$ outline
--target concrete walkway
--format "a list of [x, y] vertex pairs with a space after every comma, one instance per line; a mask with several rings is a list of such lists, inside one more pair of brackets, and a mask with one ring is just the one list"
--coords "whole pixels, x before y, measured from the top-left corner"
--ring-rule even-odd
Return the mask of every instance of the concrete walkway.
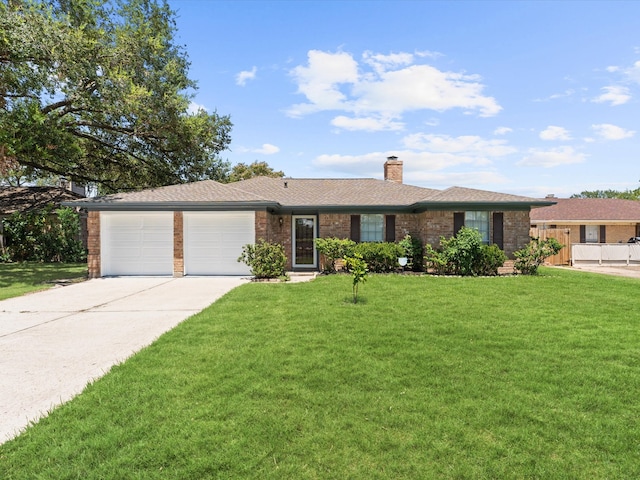
[[[575, 270], [576, 270], [609, 275], [636, 278], [640, 278], [640, 266], [635, 265], [629, 266], [618, 266], [596, 265], [581, 265], [570, 267]], [[566, 267], [558, 267], [561, 268], [568, 268]]]
[[99, 279], [0, 301], [0, 443], [12, 438], [30, 423], [40, 418], [53, 408], [80, 393], [89, 382], [102, 376], [114, 365], [121, 362], [190, 316], [200, 311], [232, 289], [250, 280], [237, 277], [196, 277], [190, 278], [124, 277]]

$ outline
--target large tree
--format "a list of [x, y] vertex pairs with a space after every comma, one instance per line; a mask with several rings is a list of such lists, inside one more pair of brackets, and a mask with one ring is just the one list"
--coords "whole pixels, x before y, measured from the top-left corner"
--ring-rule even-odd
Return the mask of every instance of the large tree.
[[248, 179], [259, 176], [264, 176], [277, 178], [281, 178], [285, 175], [283, 171], [276, 171], [264, 161], [256, 161], [248, 165], [244, 163], [239, 163], [233, 166], [229, 175], [228, 180], [230, 182], [234, 182]]
[[229, 145], [231, 125], [229, 117], [205, 112], [189, 113], [188, 109], [196, 84], [186, 76], [189, 66], [185, 51], [174, 43], [175, 22], [173, 13], [167, 4], [151, 0], [0, 0], [0, 162], [12, 165], [16, 162], [33, 176], [60, 175], [98, 185], [102, 192], [136, 189], [204, 179], [223, 179], [229, 174], [229, 165], [218, 156]]

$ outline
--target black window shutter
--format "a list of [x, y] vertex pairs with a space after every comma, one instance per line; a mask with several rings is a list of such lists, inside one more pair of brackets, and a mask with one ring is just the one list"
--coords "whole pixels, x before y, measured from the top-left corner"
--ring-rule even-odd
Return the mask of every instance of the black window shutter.
[[493, 212], [493, 243], [497, 245], [501, 249], [503, 249], [504, 238], [503, 231], [503, 222], [504, 214], [501, 212]]
[[600, 243], [606, 243], [606, 225], [600, 225], [600, 240], [599, 238]]
[[360, 215], [351, 215], [351, 232], [350, 239], [356, 242], [360, 242]]
[[586, 226], [584, 225], [580, 225], [580, 243], [586, 243]]
[[395, 242], [395, 222], [396, 216], [394, 215], [386, 215], [386, 222], [385, 241], [388, 242]]
[[453, 234], [456, 235], [460, 229], [464, 226], [464, 220], [465, 216], [464, 212], [454, 212], [454, 230]]

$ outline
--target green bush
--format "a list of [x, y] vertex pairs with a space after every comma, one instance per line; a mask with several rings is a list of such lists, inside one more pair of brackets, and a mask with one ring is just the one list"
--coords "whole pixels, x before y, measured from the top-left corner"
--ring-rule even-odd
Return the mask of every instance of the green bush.
[[423, 270], [423, 264], [424, 250], [423, 245], [419, 238], [413, 237], [408, 234], [397, 244], [404, 250], [404, 255], [408, 258], [408, 262], [407, 266], [414, 272], [418, 272]]
[[493, 244], [494, 245], [483, 245], [481, 249], [480, 260], [477, 266], [476, 271], [477, 275], [486, 276], [494, 276], [498, 275], [498, 270], [504, 263], [507, 259], [506, 254], [497, 245]]
[[278, 278], [285, 275], [286, 257], [284, 247], [280, 244], [267, 242], [261, 239], [255, 244], [248, 244], [243, 246], [241, 255], [236, 261], [244, 263], [250, 267], [252, 275], [259, 279]]
[[436, 274], [463, 275], [461, 276], [497, 275], [499, 269], [504, 263], [506, 256], [502, 250], [495, 245], [483, 245], [481, 235], [476, 229], [462, 227], [456, 236], [447, 239], [440, 237], [440, 249], [436, 250], [430, 245], [426, 245], [424, 257], [428, 267]]
[[26, 212], [17, 212], [2, 220], [6, 242], [6, 250], [1, 257], [6, 261], [71, 262], [80, 262], [86, 260], [86, 252], [80, 238], [80, 222], [78, 213], [67, 207], [55, 209], [51, 206], [38, 211]]
[[538, 272], [538, 267], [544, 263], [545, 259], [558, 253], [564, 246], [554, 238], [550, 238], [542, 241], [538, 238], [532, 238], [528, 245], [514, 253], [515, 258], [514, 267], [514, 272], [529, 275], [536, 275]]
[[341, 259], [350, 254], [356, 244], [355, 242], [349, 239], [339, 239], [335, 237], [328, 238], [319, 238], [315, 239], [315, 245], [318, 252], [325, 258], [322, 266], [324, 273], [336, 273], [336, 260]]
[[368, 266], [370, 272], [375, 273], [384, 273], [393, 272], [399, 266], [398, 262], [398, 258], [405, 255], [404, 249], [399, 245], [395, 243], [385, 242], [364, 242], [358, 244], [354, 247], [353, 252], [359, 254]]
[[477, 229], [462, 227], [456, 235], [447, 240], [441, 238], [441, 246], [448, 264], [452, 267], [453, 271], [451, 273], [464, 276], [475, 275], [475, 270], [481, 254], [482, 240], [481, 235]]

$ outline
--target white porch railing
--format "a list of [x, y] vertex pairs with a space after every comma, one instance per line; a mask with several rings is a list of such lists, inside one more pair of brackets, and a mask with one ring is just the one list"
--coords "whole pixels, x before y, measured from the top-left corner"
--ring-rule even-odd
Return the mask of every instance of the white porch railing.
[[572, 265], [598, 264], [601, 265], [640, 265], [640, 244], [572, 244], [571, 250], [572, 252]]

